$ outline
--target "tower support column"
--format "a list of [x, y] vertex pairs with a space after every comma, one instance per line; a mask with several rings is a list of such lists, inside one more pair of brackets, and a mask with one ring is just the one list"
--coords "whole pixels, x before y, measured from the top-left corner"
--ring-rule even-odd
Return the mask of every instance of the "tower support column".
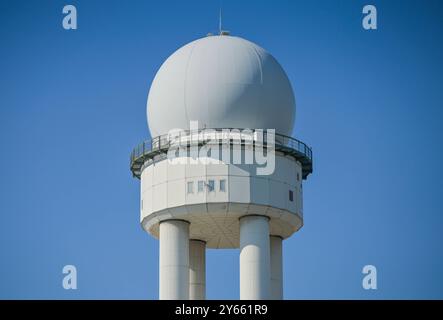
[[205, 277], [205, 260], [206, 242], [199, 240], [195, 240], [193, 239], [189, 241], [189, 300], [203, 300], [206, 298], [205, 295], [206, 284]]
[[271, 295], [270, 299], [277, 300], [283, 300], [283, 275], [282, 252], [282, 241], [283, 239], [279, 236], [270, 236], [270, 262], [271, 268], [270, 272], [271, 276]]
[[240, 218], [240, 299], [245, 300], [258, 300], [270, 298], [270, 247], [269, 224], [269, 218], [265, 216], [254, 215], [246, 216]]
[[189, 300], [189, 222], [181, 220], [167, 220], [161, 222], [159, 226], [159, 299], [164, 300], [171, 300], [175, 299], [182, 300]]

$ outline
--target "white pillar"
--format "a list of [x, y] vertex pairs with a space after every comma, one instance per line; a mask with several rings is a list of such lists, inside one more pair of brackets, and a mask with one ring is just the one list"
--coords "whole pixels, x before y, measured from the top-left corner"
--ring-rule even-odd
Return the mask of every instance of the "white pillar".
[[162, 300], [170, 300], [172, 299], [185, 300], [189, 299], [189, 223], [182, 220], [167, 220], [161, 222], [159, 228], [159, 289], [159, 298]]
[[199, 240], [190, 240], [189, 245], [189, 300], [205, 300], [205, 258], [206, 242]]
[[240, 218], [240, 299], [245, 300], [257, 300], [270, 298], [270, 248], [269, 225], [269, 218], [264, 216], [245, 216]]
[[283, 300], [283, 276], [282, 253], [282, 238], [279, 236], [270, 236], [270, 243], [271, 277], [271, 299], [276, 300]]

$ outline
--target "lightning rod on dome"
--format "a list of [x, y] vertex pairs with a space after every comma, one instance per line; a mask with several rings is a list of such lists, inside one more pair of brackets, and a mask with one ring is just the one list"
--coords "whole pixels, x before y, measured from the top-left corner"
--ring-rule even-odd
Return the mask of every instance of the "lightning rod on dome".
[[222, 9], [220, 6], [219, 15], [219, 35], [222, 35]]
[[226, 30], [223, 30], [222, 25], [222, 7], [220, 4], [219, 17], [219, 34], [220, 36], [225, 35], [230, 35], [230, 32]]

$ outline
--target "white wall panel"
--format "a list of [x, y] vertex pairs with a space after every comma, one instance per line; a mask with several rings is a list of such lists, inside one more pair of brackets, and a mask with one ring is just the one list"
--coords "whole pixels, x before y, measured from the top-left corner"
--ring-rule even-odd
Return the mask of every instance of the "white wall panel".
[[152, 168], [153, 172], [153, 185], [164, 183], [167, 181], [167, 161], [164, 160], [159, 162], [154, 163]]
[[287, 185], [284, 184], [280, 182], [274, 180], [270, 180], [269, 183], [269, 205], [278, 208], [283, 208], [283, 210], [286, 206], [286, 197], [287, 199], [289, 193]]
[[167, 184], [165, 183], [161, 183], [163, 184], [158, 184], [153, 186], [152, 191], [153, 189], [153, 196], [152, 194], [153, 199], [152, 208], [153, 206], [153, 211], [159, 211], [164, 209], [167, 208]]
[[172, 207], [181, 206], [185, 204], [186, 186], [187, 185], [183, 182], [186, 180], [182, 179], [183, 180], [171, 180], [171, 181], [167, 183], [168, 194], [167, 199], [168, 207]]
[[265, 177], [261, 178], [262, 177], [258, 178], [251, 178], [251, 202], [257, 204], [268, 205], [269, 203], [269, 179]]
[[234, 202], [241, 202], [246, 203], [250, 202], [250, 184], [249, 177], [245, 177], [231, 176], [229, 180], [229, 186], [230, 190], [229, 197], [229, 201]]

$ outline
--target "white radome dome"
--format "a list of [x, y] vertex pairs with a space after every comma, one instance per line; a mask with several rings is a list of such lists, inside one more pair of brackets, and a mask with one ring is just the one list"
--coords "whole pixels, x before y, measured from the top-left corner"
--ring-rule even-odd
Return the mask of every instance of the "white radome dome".
[[158, 71], [153, 81], [149, 92], [147, 104], [147, 116], [151, 137], [167, 134], [172, 129], [189, 129], [190, 121], [199, 121], [199, 128], [230, 128], [275, 129], [278, 134], [291, 135], [294, 124], [295, 112], [295, 100], [292, 88], [287, 75], [275, 58], [262, 48], [240, 37], [224, 36], [210, 36], [196, 40], [180, 48], [165, 61]]

